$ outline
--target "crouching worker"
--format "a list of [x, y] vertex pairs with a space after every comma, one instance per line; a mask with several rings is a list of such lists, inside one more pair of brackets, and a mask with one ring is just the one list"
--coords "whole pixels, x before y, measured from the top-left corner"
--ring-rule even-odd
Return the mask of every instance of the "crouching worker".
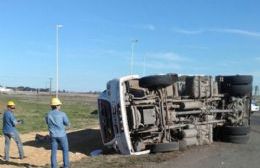
[[46, 119], [46, 123], [47, 123], [50, 136], [51, 144], [51, 166], [52, 168], [56, 168], [57, 166], [57, 158], [56, 158], [58, 146], [59, 144], [61, 148], [63, 153], [63, 168], [68, 168], [69, 166], [69, 147], [66, 133], [65, 128], [67, 125], [69, 128], [69, 121], [67, 115], [63, 112], [60, 111], [61, 105], [62, 105], [61, 101], [57, 98], [52, 98], [51, 101], [51, 111], [47, 114]]
[[21, 124], [23, 124], [23, 120], [16, 120], [15, 115], [14, 117], [15, 103], [12, 101], [8, 101], [7, 106], [7, 110], [4, 112], [3, 117], [3, 132], [5, 139], [5, 149], [4, 147], [5, 154], [4, 159], [7, 161], [9, 161], [9, 153], [11, 137], [16, 143], [18, 148], [20, 160], [24, 158], [24, 154], [23, 147], [19, 134], [16, 128], [16, 125]]

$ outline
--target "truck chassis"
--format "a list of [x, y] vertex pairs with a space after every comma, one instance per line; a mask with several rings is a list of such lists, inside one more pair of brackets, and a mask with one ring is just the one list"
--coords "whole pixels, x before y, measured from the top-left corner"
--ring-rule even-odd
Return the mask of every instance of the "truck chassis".
[[154, 152], [165, 152], [177, 150], [188, 146], [210, 144], [215, 140], [237, 143], [245, 143], [249, 140], [250, 122], [250, 108], [252, 92], [252, 84], [253, 78], [249, 75], [217, 76], [214, 78], [211, 76], [179, 76], [176, 74], [167, 74], [165, 75], [155, 75], [139, 78], [139, 76], [128, 76], [112, 80], [107, 83], [107, 88], [100, 96], [98, 100], [99, 115], [101, 135], [104, 145], [111, 146], [120, 153], [125, 154], [136, 155]]

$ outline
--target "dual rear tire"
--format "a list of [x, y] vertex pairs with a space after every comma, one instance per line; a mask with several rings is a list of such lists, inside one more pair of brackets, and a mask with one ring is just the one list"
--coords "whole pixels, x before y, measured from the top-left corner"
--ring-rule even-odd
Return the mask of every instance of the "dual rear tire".
[[231, 96], [243, 97], [244, 96], [251, 96], [252, 90], [252, 85], [253, 77], [250, 75], [236, 75], [234, 76], [218, 76], [217, 75], [216, 80], [219, 84], [219, 89], [220, 93], [227, 94], [228, 94]]
[[160, 143], [151, 145], [150, 146], [151, 153], [160, 153], [165, 152], [178, 151], [179, 149], [179, 142], [175, 141], [177, 142], [173, 141], [175, 142], [164, 143]]
[[246, 144], [249, 140], [250, 127], [246, 126], [224, 126], [223, 128], [222, 126], [221, 137], [222, 141], [227, 142], [242, 144]]

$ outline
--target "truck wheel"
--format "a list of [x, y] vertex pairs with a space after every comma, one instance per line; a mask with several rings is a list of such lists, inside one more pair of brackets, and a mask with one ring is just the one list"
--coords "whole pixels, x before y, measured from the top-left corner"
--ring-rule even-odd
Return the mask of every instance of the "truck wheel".
[[222, 128], [222, 132], [224, 136], [227, 135], [231, 135], [231, 136], [235, 135], [233, 136], [240, 135], [247, 135], [250, 131], [250, 127], [246, 126], [226, 126]]
[[238, 85], [251, 84], [253, 80], [253, 77], [250, 75], [237, 75], [233, 76], [222, 76], [223, 80], [224, 83], [228, 83]]
[[252, 91], [252, 85], [253, 77], [250, 75], [237, 75], [235, 76], [216, 76], [216, 81], [218, 81], [219, 85], [220, 94], [221, 93], [228, 93], [232, 96], [241, 96], [250, 95]]
[[246, 96], [246, 95], [250, 96], [252, 91], [252, 84], [236, 85], [234, 84], [232, 85], [228, 83], [226, 84], [227, 83], [222, 83], [220, 86], [220, 92], [223, 93], [227, 93], [232, 96]]
[[157, 75], [147, 76], [139, 79], [139, 85], [144, 88], [153, 89], [151, 90], [163, 88], [173, 84], [173, 83], [177, 81], [177, 75], [175, 74], [169, 74], [167, 75]]
[[240, 96], [251, 95], [252, 89], [252, 84], [249, 84], [245, 85], [232, 85], [228, 88], [227, 89], [228, 93], [233, 96]]
[[179, 143], [177, 142], [170, 142], [168, 143], [164, 143], [154, 144], [150, 146], [151, 148], [151, 152], [154, 153], [167, 152], [179, 150]]
[[249, 140], [249, 135], [225, 135], [227, 136], [223, 137], [223, 139], [226, 143], [227, 142], [242, 144], [246, 144]]

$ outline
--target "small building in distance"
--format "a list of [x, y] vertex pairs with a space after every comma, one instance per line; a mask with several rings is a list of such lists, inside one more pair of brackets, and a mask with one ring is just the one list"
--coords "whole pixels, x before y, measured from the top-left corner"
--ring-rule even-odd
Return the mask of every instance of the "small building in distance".
[[0, 86], [0, 93], [7, 93], [13, 91], [12, 89]]

